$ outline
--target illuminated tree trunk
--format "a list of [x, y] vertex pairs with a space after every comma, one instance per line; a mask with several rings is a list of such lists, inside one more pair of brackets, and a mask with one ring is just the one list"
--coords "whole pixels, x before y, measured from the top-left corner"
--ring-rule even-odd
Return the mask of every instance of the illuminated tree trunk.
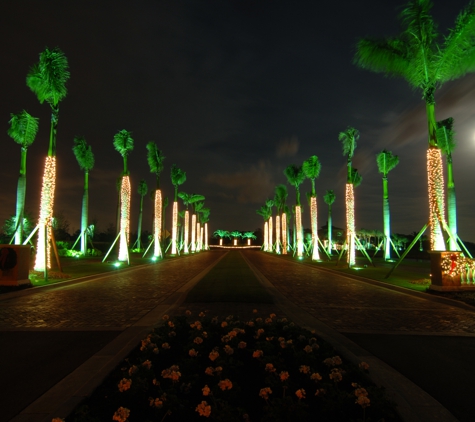
[[282, 244], [283, 242], [282, 248], [282, 252], [283, 254], [287, 254], [287, 217], [285, 213], [283, 213], [282, 216]]
[[177, 233], [178, 213], [178, 202], [174, 200], [173, 205], [172, 226], [172, 247], [171, 254], [176, 256], [177, 252]]
[[331, 255], [332, 255], [332, 218], [331, 205], [330, 203], [328, 210], [328, 246], [328, 254]]
[[189, 246], [188, 242], [189, 236], [189, 211], [187, 210], [185, 211], [184, 232], [184, 253], [187, 254], [189, 253]]
[[264, 251], [268, 252], [268, 222], [266, 221], [264, 225]]
[[208, 238], [208, 225], [206, 222], [204, 227], [205, 235], [204, 233], [205, 240], [204, 238], [205, 242], [205, 250], [208, 250], [209, 249]]
[[16, 218], [15, 221], [15, 244], [21, 245], [23, 240], [24, 212], [25, 201], [26, 193], [26, 166], [27, 148], [21, 147], [21, 154], [20, 173], [17, 186]]
[[386, 175], [383, 178], [383, 213], [384, 249], [385, 260], [390, 260], [391, 256], [390, 231], [390, 213], [388, 191], [388, 181]]
[[47, 156], [46, 158], [41, 195], [40, 212], [38, 227], [39, 225], [38, 234], [36, 260], [34, 268], [37, 271], [43, 271], [47, 268], [51, 268], [51, 256], [49, 244], [49, 240], [51, 239], [53, 210], [55, 189], [56, 171], [56, 156]]
[[312, 243], [313, 245], [312, 260], [319, 260], [320, 258], [318, 247], [318, 235], [317, 212], [317, 204], [316, 197], [312, 196], [311, 199], [311, 212], [312, 234]]
[[197, 252], [201, 251], [201, 226], [199, 222], [197, 222], [196, 225], [196, 238], [197, 246], [196, 250]]
[[447, 157], [447, 205], [448, 221], [449, 229], [452, 235], [449, 242], [450, 248], [451, 251], [455, 251], [458, 249], [457, 242], [457, 214], [455, 188], [453, 175], [452, 157], [450, 153]]
[[192, 215], [191, 234], [191, 251], [193, 254], [196, 250], [196, 214], [194, 214]]
[[269, 252], [272, 252], [273, 250], [273, 221], [272, 216], [269, 217], [268, 236], [268, 246]]
[[81, 242], [81, 253], [86, 256], [87, 250], [87, 242], [88, 236], [87, 232], [88, 224], [88, 171], [85, 171], [84, 177], [84, 189], [82, 203], [81, 226], [81, 231], [82, 235]]
[[162, 197], [160, 189], [156, 189], [155, 193], [154, 208], [154, 257], [162, 257], [161, 243], [162, 223]]
[[275, 251], [278, 255], [279, 254], [281, 253], [280, 246], [280, 229], [281, 231], [280, 224], [280, 217], [278, 214], [276, 217], [276, 247]]
[[445, 251], [445, 245], [441, 227], [441, 223], [445, 221], [444, 191], [443, 172], [441, 150], [435, 147], [430, 147], [427, 152], [427, 160], [429, 204], [430, 240], [431, 250], [436, 250]]
[[203, 242], [204, 235], [204, 227], [202, 226], [200, 226], [200, 250], [204, 250], [203, 249], [204, 240]]
[[303, 257], [303, 234], [302, 230], [301, 213], [301, 206], [296, 204], [295, 211], [296, 232], [297, 248], [297, 254], [298, 258]]
[[118, 260], [123, 262], [128, 260], [128, 246], [130, 222], [130, 208], [131, 192], [130, 181], [129, 176], [125, 175], [122, 177], [121, 188], [121, 195], [120, 230], [120, 234], [119, 249]]
[[346, 210], [347, 232], [347, 246], [348, 248], [347, 261], [350, 267], [355, 265], [355, 224], [354, 201], [354, 186], [350, 183], [346, 183]]

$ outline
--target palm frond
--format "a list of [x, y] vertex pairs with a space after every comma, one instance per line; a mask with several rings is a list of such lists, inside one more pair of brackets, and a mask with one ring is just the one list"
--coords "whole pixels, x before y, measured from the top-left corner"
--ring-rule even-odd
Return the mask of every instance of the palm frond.
[[298, 188], [299, 185], [302, 184], [305, 178], [305, 175], [303, 171], [301, 166], [297, 166], [292, 164], [285, 168], [284, 173], [286, 176], [289, 183], [290, 184], [295, 187]]
[[78, 163], [81, 169], [82, 170], [87, 171], [91, 170], [94, 166], [95, 160], [92, 150], [91, 146], [87, 144], [86, 140], [82, 137], [74, 137], [74, 145], [72, 149]]
[[308, 179], [313, 179], [318, 178], [321, 168], [321, 164], [317, 156], [313, 155], [303, 162], [302, 168], [305, 175]]
[[360, 135], [358, 130], [350, 126], [346, 131], [339, 133], [339, 139], [342, 143], [343, 149], [343, 155], [347, 156], [348, 158], [352, 158], [354, 154], [354, 151], [357, 145], [356, 141], [358, 140]]
[[333, 190], [327, 190], [324, 196], [324, 202], [328, 205], [332, 205], [336, 198], [336, 196]]
[[148, 191], [148, 187], [146, 181], [142, 179], [139, 183], [137, 193], [142, 196], [142, 197], [146, 195]]
[[40, 54], [39, 63], [32, 66], [27, 76], [27, 85], [37, 96], [38, 100], [42, 103], [46, 101], [55, 107], [67, 94], [66, 83], [70, 76], [68, 69], [68, 62], [66, 56], [58, 47], [51, 50], [47, 49]]
[[351, 185], [352, 183], [354, 187], [358, 187], [361, 183], [363, 178], [362, 177], [355, 168], [352, 168], [351, 171]]
[[123, 157], [127, 155], [131, 151], [133, 150], [134, 146], [134, 141], [132, 137], [130, 132], [124, 129], [118, 132], [114, 137], [113, 143], [115, 148]]
[[385, 176], [393, 169], [394, 169], [399, 162], [399, 157], [393, 154], [391, 151], [384, 150], [377, 154], [376, 160], [378, 167], [379, 172]]
[[185, 172], [180, 169], [174, 164], [171, 169], [171, 176], [172, 184], [176, 187], [183, 184], [186, 180], [186, 172]]
[[437, 142], [437, 146], [441, 149], [442, 153], [448, 156], [451, 154], [456, 147], [455, 133], [453, 129], [453, 118], [449, 118], [444, 120], [436, 122], [437, 127], [436, 132]]
[[163, 162], [165, 158], [163, 155], [161, 150], [159, 150], [155, 142], [151, 141], [146, 145], [147, 151], [147, 160], [149, 165], [150, 171], [158, 176], [164, 168]]
[[24, 148], [28, 148], [34, 141], [38, 130], [39, 123], [39, 119], [32, 116], [24, 110], [17, 114], [11, 114], [10, 124], [10, 128], [8, 130], [8, 134], [13, 140], [19, 144]]

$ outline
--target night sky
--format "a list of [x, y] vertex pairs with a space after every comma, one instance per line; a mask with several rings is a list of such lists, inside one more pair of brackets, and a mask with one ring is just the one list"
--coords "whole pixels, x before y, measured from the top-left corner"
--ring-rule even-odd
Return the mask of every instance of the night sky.
[[[404, 0], [345, 0], [329, 2], [252, 0], [82, 1], [32, 1], [10, 0], [0, 4], [0, 29], [2, 44], [0, 119], [3, 128], [0, 137], [0, 225], [14, 213], [21, 148], [7, 135], [9, 116], [24, 109], [40, 120], [40, 130], [28, 153], [27, 192], [26, 209], [37, 218], [43, 165], [48, 149], [50, 109], [46, 103], [41, 105], [25, 83], [26, 75], [44, 49], [58, 47], [68, 56], [70, 74], [67, 97], [60, 103], [57, 145], [58, 173], [55, 214], [62, 213], [69, 222], [71, 234], [80, 227], [83, 175], [72, 152], [74, 136], [84, 136], [95, 154], [96, 164], [90, 175], [90, 219], [96, 219], [100, 232], [115, 222], [117, 198], [116, 181], [123, 169], [122, 158], [113, 146], [113, 137], [120, 129], [131, 131], [136, 145], [128, 158], [133, 191], [131, 230], [136, 231], [139, 201], [138, 182], [145, 179], [151, 192], [156, 184], [146, 161], [146, 143], [155, 141], [166, 157], [161, 186], [165, 195], [174, 200], [169, 168], [174, 164], [186, 172], [187, 180], [179, 190], [206, 196], [205, 206], [211, 208], [210, 229], [252, 231], [263, 225], [263, 218], [255, 213], [280, 183], [287, 183], [283, 170], [290, 164], [299, 164], [312, 155], [318, 155], [323, 168], [316, 182], [319, 226], [326, 224], [327, 207], [322, 198], [328, 188], [334, 190], [337, 198], [333, 206], [334, 226], [345, 227], [345, 201], [346, 161], [337, 135], [351, 125], [362, 133], [352, 162], [364, 179], [356, 191], [356, 229], [382, 229], [382, 181], [376, 165], [376, 154], [386, 148], [400, 157], [400, 163], [389, 175], [389, 190], [393, 233], [417, 233], [428, 220], [426, 165], [427, 131], [425, 108], [420, 92], [412, 90], [406, 82], [359, 69], [352, 63], [357, 37], [398, 35], [399, 29], [396, 17]], [[475, 206], [473, 161], [475, 157], [475, 74], [444, 85], [436, 94], [436, 120], [454, 117], [458, 146], [453, 155], [458, 211], [459, 236], [464, 240], [475, 241], [475, 227], [472, 223]], [[443, 34], [453, 21], [468, 0], [434, 0], [433, 14]], [[144, 199], [144, 230], [152, 228], [152, 202], [147, 195]], [[289, 185], [288, 206], [295, 202], [295, 189]], [[311, 187], [308, 179], [301, 187], [302, 200]], [[304, 227], [310, 227], [308, 207], [304, 214]], [[171, 206], [167, 207], [167, 223], [171, 222]]]

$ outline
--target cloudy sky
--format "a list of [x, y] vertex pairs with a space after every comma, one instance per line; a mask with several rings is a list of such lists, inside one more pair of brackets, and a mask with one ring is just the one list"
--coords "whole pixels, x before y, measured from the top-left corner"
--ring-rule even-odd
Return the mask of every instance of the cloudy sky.
[[[26, 74], [45, 48], [59, 47], [67, 56], [70, 68], [67, 97], [60, 104], [57, 151], [58, 171], [55, 211], [67, 217], [72, 232], [79, 229], [83, 176], [72, 152], [74, 136], [84, 136], [92, 148], [97, 162], [90, 174], [90, 214], [102, 231], [115, 221], [117, 199], [116, 180], [122, 172], [122, 158], [113, 148], [113, 137], [120, 129], [131, 131], [136, 145], [128, 160], [133, 188], [131, 228], [136, 228], [139, 202], [138, 183], [143, 178], [152, 191], [155, 181], [146, 162], [146, 143], [155, 141], [166, 157], [162, 180], [164, 195], [174, 199], [169, 169], [173, 163], [185, 171], [188, 179], [179, 190], [206, 196], [205, 206], [211, 208], [210, 229], [253, 230], [262, 226], [262, 217], [256, 213], [278, 184], [287, 183], [283, 170], [290, 164], [300, 164], [309, 157], [317, 154], [323, 167], [316, 184], [319, 197], [319, 226], [326, 223], [327, 208], [322, 199], [327, 189], [335, 190], [334, 225], [345, 227], [344, 196], [346, 161], [337, 135], [351, 125], [361, 132], [353, 163], [364, 179], [356, 191], [356, 228], [382, 229], [382, 182], [374, 157], [384, 148], [400, 157], [400, 164], [388, 175], [393, 232], [408, 234], [419, 231], [428, 220], [426, 162], [427, 133], [425, 111], [420, 92], [412, 90], [404, 80], [392, 79], [356, 68], [352, 63], [357, 37], [397, 35], [399, 28], [396, 17], [404, 0], [342, 0], [333, 2], [253, 0], [36, 1], [8, 0], [0, 4], [0, 25], [2, 60], [0, 84], [0, 134], [0, 223], [14, 213], [21, 148], [7, 135], [9, 116], [24, 109], [40, 119], [40, 130], [28, 153], [27, 209], [37, 216], [43, 164], [48, 149], [50, 110], [47, 104], [40, 105], [25, 83]], [[454, 117], [458, 146], [453, 155], [458, 208], [459, 234], [464, 240], [475, 241], [474, 209], [475, 107], [475, 74], [445, 85], [436, 92], [436, 120]], [[434, 0], [433, 14], [442, 32], [453, 25], [454, 19], [468, 0]], [[152, 229], [152, 203], [147, 196], [144, 202], [144, 229]], [[295, 203], [294, 190], [290, 185], [288, 204]], [[303, 194], [311, 189], [309, 180], [300, 187]], [[308, 212], [304, 214], [305, 226], [309, 226]]]

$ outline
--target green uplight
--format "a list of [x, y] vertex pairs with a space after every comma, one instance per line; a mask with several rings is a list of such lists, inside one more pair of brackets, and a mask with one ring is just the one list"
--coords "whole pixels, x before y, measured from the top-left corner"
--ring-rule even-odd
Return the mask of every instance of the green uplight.
[[114, 265], [116, 268], [120, 267], [121, 263], [119, 262], [115, 262]]

